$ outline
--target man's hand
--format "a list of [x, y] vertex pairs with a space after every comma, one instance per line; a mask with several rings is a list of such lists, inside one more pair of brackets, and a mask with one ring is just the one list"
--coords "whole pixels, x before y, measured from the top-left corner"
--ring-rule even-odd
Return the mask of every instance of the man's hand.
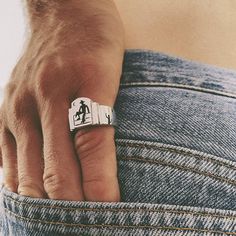
[[78, 97], [88, 97], [101, 104], [113, 106], [118, 92], [124, 52], [124, 37], [123, 26], [113, 0], [28, 0], [31, 34], [26, 50], [13, 72], [11, 80], [6, 88], [4, 101], [1, 111], [2, 122], [1, 133], [1, 147], [5, 186], [11, 190], [20, 194], [33, 197], [70, 200], [107, 201], [119, 201], [120, 197], [117, 175], [116, 156], [114, 138], [114, 130], [113, 126], [85, 128], [77, 133], [74, 140], [70, 135], [68, 119], [68, 110], [72, 101]]

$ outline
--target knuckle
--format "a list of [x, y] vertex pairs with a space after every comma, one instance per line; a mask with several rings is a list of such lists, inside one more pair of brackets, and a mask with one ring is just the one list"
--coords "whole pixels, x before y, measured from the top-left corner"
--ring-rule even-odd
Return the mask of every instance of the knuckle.
[[[64, 69], [66, 69], [65, 65], [64, 67], [64, 62], [61, 64], [57, 63], [58, 59], [56, 55], [52, 55], [50, 56], [46, 56], [40, 59], [39, 66], [39, 68], [36, 74], [35, 87], [35, 93], [40, 97], [47, 100], [53, 98], [56, 93], [57, 95], [59, 90], [60, 92], [63, 88], [62, 84], [64, 83], [65, 84], [66, 82], [64, 76], [61, 75], [65, 73]], [[61, 86], [57, 86], [57, 84], [59, 85]]]
[[102, 141], [96, 138], [96, 139], [86, 141], [82, 142], [84, 143], [76, 144], [76, 150], [79, 155], [80, 160], [82, 161], [89, 158], [90, 157], [95, 153], [101, 149], [102, 145]]
[[16, 178], [5, 177], [4, 175], [4, 186], [11, 191], [16, 193], [18, 188], [18, 185], [16, 180], [14, 179]]
[[46, 191], [49, 197], [56, 197], [61, 195], [61, 192], [64, 188], [66, 182], [66, 178], [63, 175], [59, 174], [62, 171], [49, 170], [51, 171], [45, 171], [44, 176], [43, 174], [43, 179], [45, 191]]
[[39, 183], [37, 183], [29, 176], [23, 175], [25, 176], [20, 175], [22, 176], [19, 176], [19, 184], [17, 190], [18, 194], [33, 197], [43, 197], [44, 195], [44, 191], [42, 187]]
[[42, 198], [44, 197], [44, 192], [37, 184], [29, 183], [25, 183], [23, 184], [19, 184], [19, 185], [17, 189], [18, 194], [26, 196]]
[[113, 137], [114, 132], [112, 127], [100, 127], [96, 128], [90, 128], [87, 132], [87, 130], [81, 132], [79, 136], [78, 134], [75, 139], [75, 148], [77, 152], [79, 155], [80, 160], [84, 161], [83, 160], [88, 158], [99, 152], [100, 150], [104, 149], [108, 146], [106, 145], [111, 145], [111, 141]]
[[18, 95], [19, 96], [16, 96], [12, 102], [12, 112], [11, 117], [17, 119], [15, 120], [19, 120], [21, 119], [25, 116], [27, 109], [28, 105], [27, 107], [26, 101], [23, 100], [22, 96]]
[[14, 133], [21, 133], [22, 129], [26, 129], [29, 125], [31, 125], [35, 116], [37, 113], [36, 108], [33, 97], [28, 91], [24, 90], [20, 92], [17, 92], [13, 98], [9, 102], [8, 106], [9, 108], [7, 112], [5, 112], [5, 121], [7, 125]]
[[37, 76], [36, 85], [36, 93], [41, 97], [44, 99], [49, 99], [51, 96], [52, 88], [52, 84], [51, 86], [50, 80], [52, 79], [52, 75], [47, 74], [46, 71], [42, 71], [40, 75]]
[[21, 84], [23, 85], [19, 85], [17, 89], [16, 88], [15, 93], [12, 97], [11, 95], [11, 99], [10, 101], [12, 104], [14, 109], [15, 109], [20, 106], [21, 110], [24, 104], [28, 105], [28, 104], [31, 99], [31, 97], [32, 97], [30, 92], [25, 85]]

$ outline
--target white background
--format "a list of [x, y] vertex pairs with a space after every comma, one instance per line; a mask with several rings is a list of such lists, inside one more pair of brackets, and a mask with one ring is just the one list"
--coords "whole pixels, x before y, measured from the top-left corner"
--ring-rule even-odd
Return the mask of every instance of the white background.
[[23, 4], [23, 0], [3, 0], [0, 4], [0, 87], [4, 86], [9, 78], [12, 70], [22, 50], [23, 45], [25, 36], [25, 19], [24, 15], [25, 13]]
[[[5, 85], [10, 77], [11, 72], [19, 57], [22, 51], [25, 35], [26, 29], [25, 25], [24, 8], [21, 0], [4, 0], [0, 2], [0, 104], [2, 99], [2, 89]], [[0, 167], [0, 184], [2, 181], [2, 171]]]

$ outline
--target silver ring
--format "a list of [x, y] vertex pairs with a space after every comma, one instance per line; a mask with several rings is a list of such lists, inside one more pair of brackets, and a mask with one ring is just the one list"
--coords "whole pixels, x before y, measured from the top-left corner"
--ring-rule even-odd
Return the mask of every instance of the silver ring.
[[71, 107], [69, 110], [69, 120], [70, 130], [73, 131], [76, 129], [79, 129], [87, 126], [96, 125], [111, 125], [115, 126], [117, 125], [116, 116], [114, 109], [109, 106], [103, 105], [97, 104], [99, 103], [94, 102], [89, 98], [83, 97], [79, 97], [71, 103]]

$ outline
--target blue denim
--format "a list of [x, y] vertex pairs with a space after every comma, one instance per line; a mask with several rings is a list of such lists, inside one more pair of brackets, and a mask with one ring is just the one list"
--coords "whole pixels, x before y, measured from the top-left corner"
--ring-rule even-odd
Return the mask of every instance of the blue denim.
[[117, 203], [83, 202], [30, 198], [10, 192], [3, 187], [1, 191], [0, 205], [1, 235], [12, 236], [75, 235], [102, 235], [106, 236], [127, 235], [175, 235], [179, 236], [212, 235], [236, 235], [236, 71], [185, 59], [168, 54], [146, 50], [126, 50], [119, 93], [116, 101], [115, 108], [119, 125], [116, 130], [116, 140], [118, 167], [118, 175], [121, 189], [122, 201]]

